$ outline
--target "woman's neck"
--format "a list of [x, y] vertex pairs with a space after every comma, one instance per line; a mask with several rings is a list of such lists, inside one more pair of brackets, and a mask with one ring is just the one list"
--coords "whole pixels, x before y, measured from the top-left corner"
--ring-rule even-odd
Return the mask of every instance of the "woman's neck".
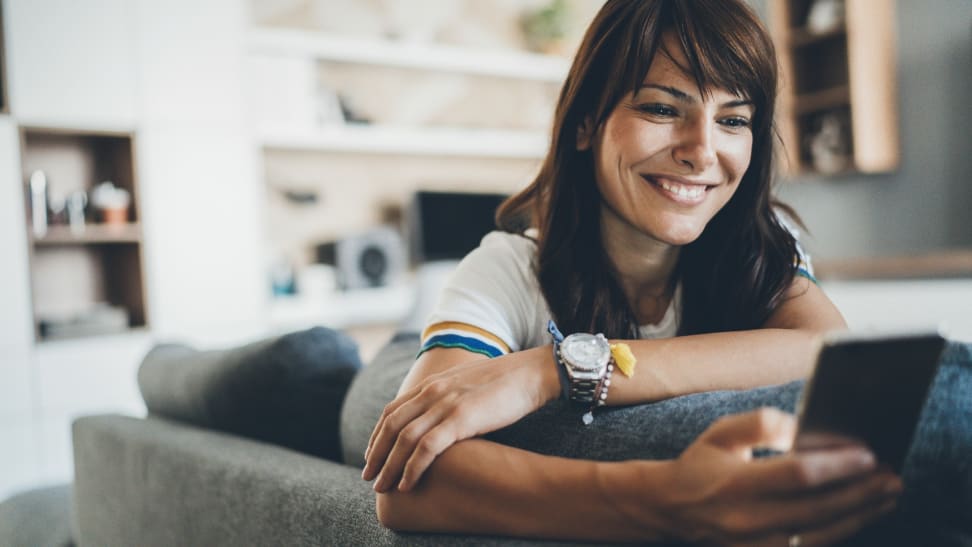
[[671, 300], [674, 287], [671, 281], [678, 260], [680, 248], [660, 241], [638, 230], [604, 207], [601, 216], [601, 239], [605, 250], [613, 265], [620, 284], [640, 324], [657, 323], [663, 318]]

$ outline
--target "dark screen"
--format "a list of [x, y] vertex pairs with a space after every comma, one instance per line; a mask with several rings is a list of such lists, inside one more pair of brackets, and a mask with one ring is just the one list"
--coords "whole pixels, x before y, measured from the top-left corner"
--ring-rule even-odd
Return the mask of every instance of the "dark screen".
[[796, 448], [820, 448], [827, 444], [828, 434], [864, 441], [874, 452], [879, 460], [899, 471], [906, 455], [945, 341], [934, 335], [838, 343], [824, 346], [806, 393]]
[[412, 209], [412, 252], [413, 262], [460, 259], [477, 247], [484, 236], [495, 228], [494, 214], [497, 208], [508, 196], [503, 194], [481, 193], [458, 193], [421, 191], [415, 194]]

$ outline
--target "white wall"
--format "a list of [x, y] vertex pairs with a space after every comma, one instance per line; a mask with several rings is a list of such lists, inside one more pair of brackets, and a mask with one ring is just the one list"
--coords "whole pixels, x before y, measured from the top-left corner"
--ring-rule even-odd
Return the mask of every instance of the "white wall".
[[[11, 113], [0, 118], [0, 256], [10, 257], [0, 273], [0, 444], [0, 498], [31, 485], [68, 481], [72, 475], [70, 423], [76, 416], [103, 412], [144, 413], [134, 374], [144, 353], [159, 339], [181, 339], [204, 346], [235, 344], [266, 332], [267, 291], [263, 276], [261, 185], [256, 147], [250, 136], [243, 99], [244, 33], [247, 21], [243, 0], [188, 1], [120, 0], [3, 0]], [[18, 124], [135, 132], [135, 165], [140, 191], [149, 329], [121, 335], [69, 341], [34, 343], [28, 255]]]

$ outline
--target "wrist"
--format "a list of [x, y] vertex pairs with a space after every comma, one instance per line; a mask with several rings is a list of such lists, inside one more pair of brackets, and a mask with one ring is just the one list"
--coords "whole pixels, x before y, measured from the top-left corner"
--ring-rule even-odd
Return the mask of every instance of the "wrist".
[[539, 383], [540, 387], [538, 398], [541, 406], [542, 406], [561, 396], [561, 380], [558, 368], [561, 365], [555, 361], [553, 354], [553, 349], [551, 345], [536, 348], [538, 351], [535, 362], [535, 367], [540, 379]]
[[639, 539], [649, 541], [665, 541], [675, 539], [678, 533], [669, 517], [663, 481], [670, 470], [670, 461], [631, 460], [622, 462], [598, 462], [596, 488], [596, 501], [606, 507], [636, 531]]

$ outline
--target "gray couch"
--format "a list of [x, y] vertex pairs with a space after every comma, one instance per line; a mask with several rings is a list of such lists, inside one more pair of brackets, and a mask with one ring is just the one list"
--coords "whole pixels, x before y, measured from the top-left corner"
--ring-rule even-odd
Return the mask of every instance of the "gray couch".
[[[145, 418], [114, 415], [83, 417], [74, 423], [75, 484], [69, 487], [33, 492], [0, 505], [0, 545], [59, 545], [71, 540], [80, 545], [513, 545], [556, 544], [505, 538], [396, 533], [383, 528], [374, 515], [374, 493], [360, 477], [364, 447], [383, 406], [393, 397], [419, 346], [416, 334], [400, 334], [360, 371], [353, 343], [333, 331], [314, 329], [226, 351], [200, 352], [181, 346], [160, 346], [148, 354], [140, 369], [139, 380], [150, 414]], [[792, 409], [802, 386], [799, 382], [749, 391], [704, 393], [645, 406], [606, 410], [586, 429], [576, 414], [556, 403], [491, 436], [494, 440], [544, 453], [613, 460], [674, 457], [716, 416], [765, 405]], [[925, 544], [966, 545], [972, 536], [971, 491], [946, 493], [959, 503], [946, 513], [927, 514], [929, 504], [957, 481], [972, 478], [966, 459], [972, 448], [972, 432], [922, 432], [917, 435], [946, 435], [959, 475], [923, 476], [915, 494], [895, 518], [902, 526], [883, 528], [898, 533], [905, 528], [927, 541], [943, 522], [951, 532]], [[972, 383], [970, 346], [954, 346], [947, 354], [936, 388], [949, 406], [930, 405], [925, 414], [954, 413], [955, 398], [969, 400]], [[909, 458], [943, 458], [919, 448]], [[632, 422], [652, 423], [632, 436]], [[64, 538], [66, 514], [70, 513], [71, 538]], [[963, 418], [972, 421], [972, 408], [965, 407]], [[886, 544], [880, 533], [874, 544]]]

